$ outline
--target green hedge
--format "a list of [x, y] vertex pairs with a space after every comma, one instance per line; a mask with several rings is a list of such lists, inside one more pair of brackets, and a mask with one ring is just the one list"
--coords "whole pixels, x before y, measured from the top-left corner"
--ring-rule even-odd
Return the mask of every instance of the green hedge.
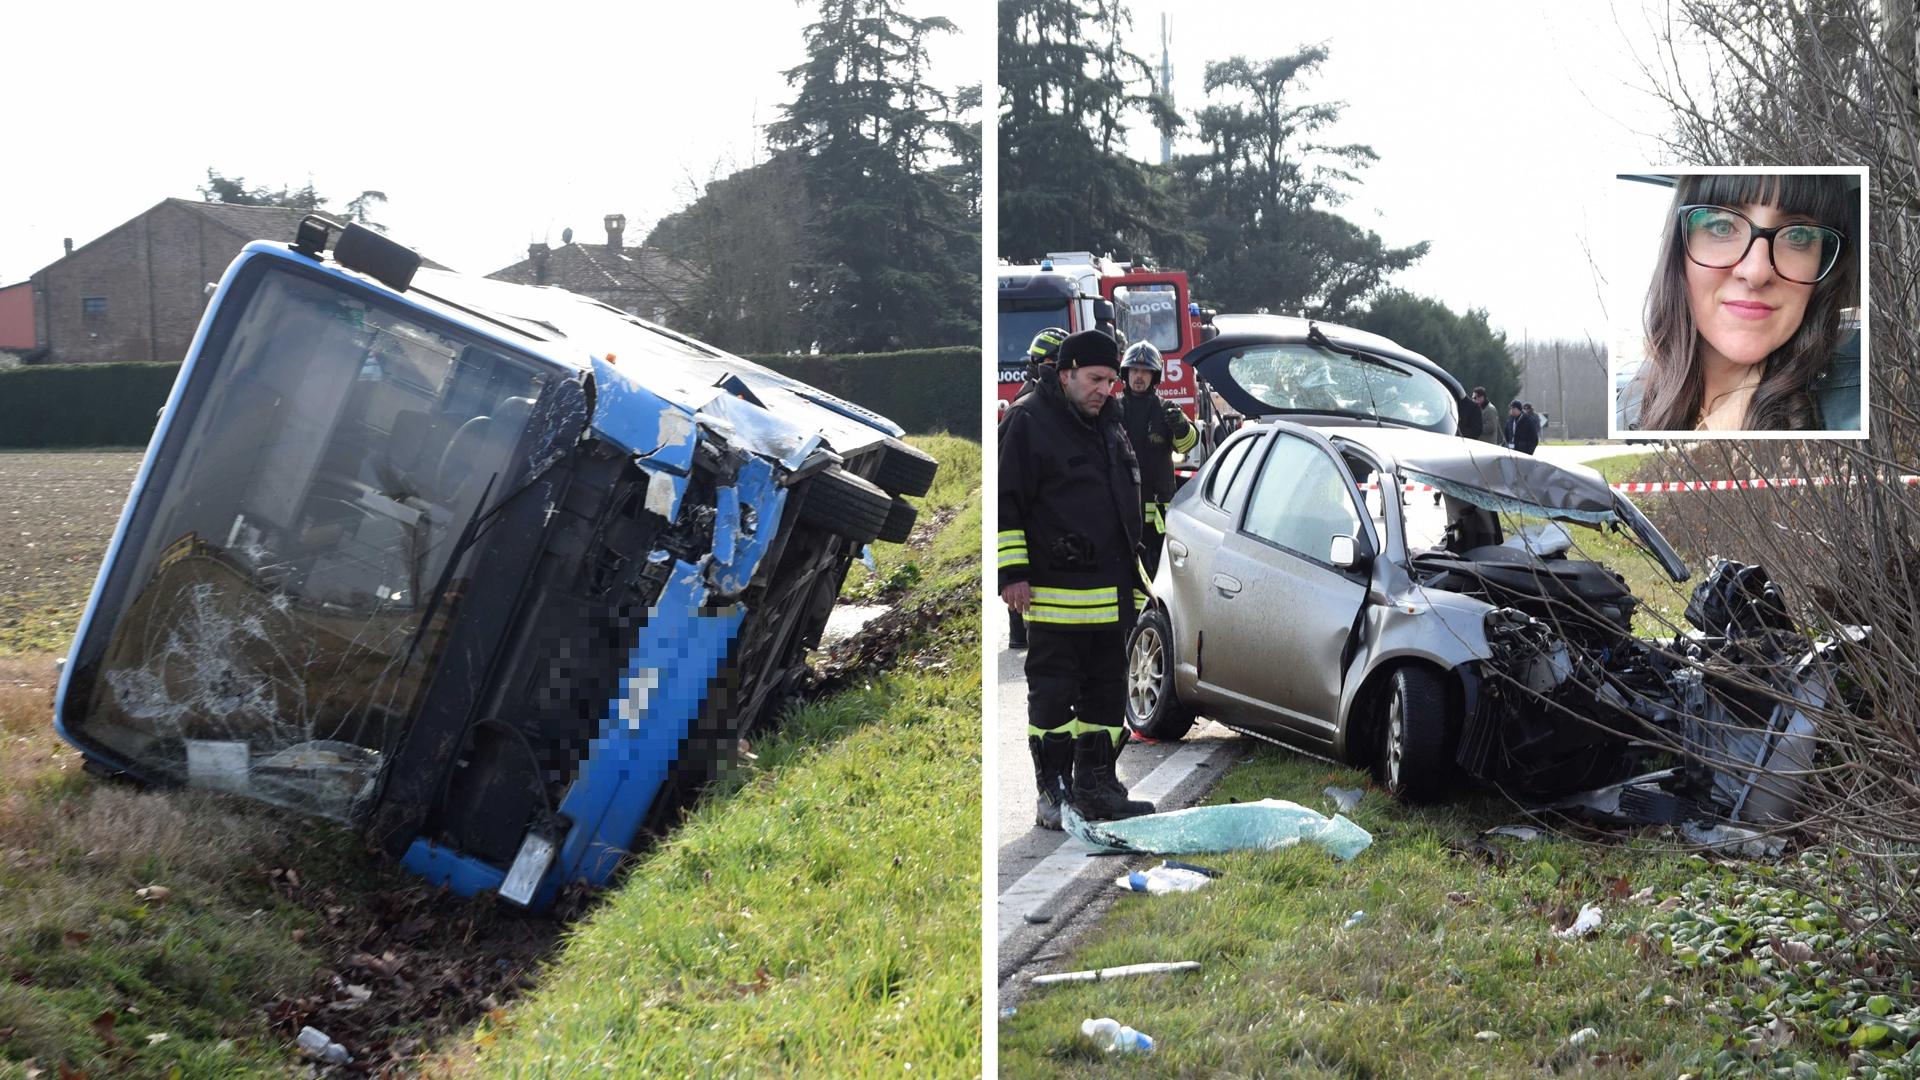
[[965, 347], [840, 356], [758, 355], [749, 359], [883, 415], [910, 433], [923, 434], [943, 431], [978, 442], [982, 436], [981, 378], [983, 355], [979, 348]]
[[[0, 371], [0, 448], [146, 445], [179, 369], [179, 364], [110, 363], [35, 366]], [[912, 434], [946, 432], [979, 442], [982, 436], [980, 397], [982, 353], [976, 348], [944, 348], [843, 356], [756, 356], [757, 362], [888, 417]]]
[[143, 446], [148, 442], [181, 365], [174, 363], [126, 362], [32, 366], [0, 371], [0, 447], [25, 448], [92, 446]]

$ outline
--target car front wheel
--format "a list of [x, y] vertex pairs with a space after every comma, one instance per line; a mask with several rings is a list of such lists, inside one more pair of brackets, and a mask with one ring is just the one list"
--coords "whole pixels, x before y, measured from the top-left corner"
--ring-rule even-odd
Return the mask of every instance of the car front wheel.
[[1173, 693], [1173, 655], [1169, 620], [1161, 609], [1151, 608], [1141, 614], [1128, 639], [1128, 659], [1126, 709], [1126, 724], [1137, 734], [1153, 740], [1170, 741], [1181, 739], [1191, 728], [1195, 720], [1193, 712], [1180, 706]]
[[1410, 803], [1432, 802], [1443, 794], [1447, 785], [1448, 753], [1447, 695], [1439, 677], [1433, 672], [1417, 665], [1402, 665], [1393, 671], [1379, 714], [1380, 739], [1375, 771], [1377, 780], [1395, 797]]

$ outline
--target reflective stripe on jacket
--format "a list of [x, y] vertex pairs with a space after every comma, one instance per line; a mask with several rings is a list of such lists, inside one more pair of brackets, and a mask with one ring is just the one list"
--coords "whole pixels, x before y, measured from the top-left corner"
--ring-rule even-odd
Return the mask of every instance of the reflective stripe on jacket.
[[1123, 430], [1119, 402], [1109, 401], [1098, 417], [1088, 421], [1071, 405], [1056, 379], [1045, 381], [1010, 407], [999, 427], [999, 489], [996, 561], [1000, 588], [1022, 580], [1030, 583], [1034, 597], [1028, 622], [1054, 629], [1103, 629], [1132, 622], [1135, 556], [1142, 530], [1138, 463]]

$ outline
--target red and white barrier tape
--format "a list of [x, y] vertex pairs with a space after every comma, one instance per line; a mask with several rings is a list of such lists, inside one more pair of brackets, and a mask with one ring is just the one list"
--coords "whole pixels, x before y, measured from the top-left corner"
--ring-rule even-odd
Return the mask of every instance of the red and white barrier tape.
[[[1613, 490], [1628, 493], [1663, 493], [1697, 491], [1715, 491], [1826, 486], [1843, 482], [1841, 478], [1831, 477], [1807, 478], [1758, 478], [1746, 480], [1685, 481], [1679, 482], [1625, 482], [1608, 485]], [[1403, 492], [1432, 492], [1438, 490], [1434, 485], [1408, 482], [1400, 485]], [[1895, 478], [1895, 482], [1909, 486], [1920, 485], [1920, 475], [1902, 475]], [[1378, 490], [1379, 485], [1373, 481], [1359, 485], [1361, 490]]]

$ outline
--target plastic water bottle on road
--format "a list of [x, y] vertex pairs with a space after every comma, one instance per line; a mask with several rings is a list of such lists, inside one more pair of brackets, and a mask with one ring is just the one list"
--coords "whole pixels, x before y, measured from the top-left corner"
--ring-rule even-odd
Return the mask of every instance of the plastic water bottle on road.
[[1150, 1052], [1155, 1044], [1152, 1038], [1111, 1018], [1086, 1019], [1081, 1026], [1082, 1033], [1106, 1052]]

